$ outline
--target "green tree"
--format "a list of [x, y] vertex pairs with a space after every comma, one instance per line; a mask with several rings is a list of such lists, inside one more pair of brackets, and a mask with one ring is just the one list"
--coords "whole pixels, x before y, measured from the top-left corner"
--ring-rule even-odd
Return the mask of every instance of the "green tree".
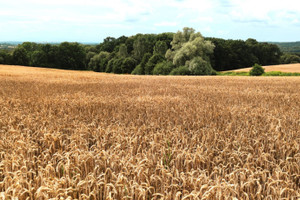
[[151, 75], [153, 74], [153, 70], [156, 64], [157, 64], [163, 61], [164, 59], [164, 57], [163, 56], [158, 54], [154, 54], [148, 61], [145, 66], [145, 74]]
[[139, 34], [135, 36], [135, 39], [133, 45], [133, 56], [136, 60], [140, 62], [145, 54], [148, 53], [152, 53], [153, 51], [153, 47], [155, 43], [155, 38], [153, 35], [149, 34], [144, 35], [140, 34]]
[[163, 41], [157, 41], [155, 44], [153, 54], [158, 54], [163, 56], [165, 55], [167, 50], [168, 50], [168, 48], [167, 44]]
[[136, 60], [131, 57], [126, 57], [128, 58], [125, 58], [121, 65], [122, 73], [128, 74], [132, 74], [130, 73], [135, 69], [136, 65]]
[[144, 71], [140, 63], [139, 65], [137, 65], [134, 69], [131, 74], [136, 75], [140, 75], [144, 74]]
[[138, 64], [134, 70], [133, 69], [133, 74], [136, 74], [140, 75], [145, 74], [145, 67], [147, 63], [152, 56], [152, 54], [150, 53], [145, 53], [142, 59], [142, 60], [139, 65]]
[[170, 74], [170, 73], [174, 67], [175, 66], [171, 63], [173, 62], [167, 61], [163, 61], [163, 62], [156, 64], [153, 70], [153, 74], [156, 75], [166, 75]]
[[13, 60], [13, 64], [20, 65], [28, 66], [29, 64], [29, 58], [28, 53], [24, 47], [20, 46], [18, 46], [14, 51], [12, 57]]
[[85, 65], [86, 53], [83, 46], [78, 43], [74, 43], [62, 42], [58, 47], [58, 63], [60, 68], [67, 69], [81, 70], [85, 69]]
[[90, 62], [92, 58], [96, 55], [97, 55], [97, 53], [92, 51], [88, 52], [86, 54], [86, 61], [85, 59], [86, 67], [87, 65], [89, 69], [91, 69], [89, 65]]
[[35, 50], [37, 51], [33, 51], [31, 55], [31, 65], [37, 67], [46, 67], [47, 65], [47, 56], [44, 51], [39, 50]]
[[170, 75], [190, 75], [191, 73], [188, 67], [184, 66], [179, 66], [181, 67], [178, 67], [174, 69], [170, 72]]
[[214, 71], [209, 62], [205, 60], [201, 57], [196, 57], [188, 63], [188, 67], [191, 73], [191, 74], [196, 75], [213, 75], [214, 73]]
[[104, 72], [106, 68], [106, 66], [109, 60], [110, 53], [109, 52], [105, 52], [103, 51], [101, 52], [90, 59], [90, 61], [88, 65], [88, 68], [96, 72]]
[[11, 53], [7, 52], [9, 51], [4, 50], [0, 50], [0, 64], [11, 64], [12, 60], [12, 56]]
[[114, 58], [110, 60], [109, 61], [105, 69], [106, 74], [107, 73], [111, 73], [113, 69], [113, 65], [115, 60], [115, 58]]
[[300, 56], [293, 54], [287, 54], [287, 53], [283, 55], [280, 57], [280, 63], [283, 64], [299, 63], [300, 63]]
[[125, 44], [121, 44], [119, 48], [119, 53], [118, 51], [119, 57], [127, 57], [128, 56], [127, 47]]
[[263, 67], [261, 65], [255, 64], [252, 68], [249, 73], [251, 76], [259, 76], [263, 74], [265, 72]]
[[[181, 66], [185, 66], [189, 68], [192, 74], [199, 75], [205, 75], [199, 72], [201, 71], [208, 72], [212, 71], [209, 55], [213, 53], [214, 45], [210, 41], [206, 41], [199, 32], [196, 33], [194, 29], [190, 28], [184, 28], [182, 32], [178, 31], [174, 36], [173, 40], [171, 43], [172, 49], [167, 51], [166, 56], [167, 59], [173, 62], [177, 67]], [[208, 68], [206, 71], [201, 68], [204, 66]]]
[[116, 74], [122, 74], [122, 64], [125, 59], [123, 58], [116, 58], [118, 59], [114, 59], [112, 66], [112, 72]]

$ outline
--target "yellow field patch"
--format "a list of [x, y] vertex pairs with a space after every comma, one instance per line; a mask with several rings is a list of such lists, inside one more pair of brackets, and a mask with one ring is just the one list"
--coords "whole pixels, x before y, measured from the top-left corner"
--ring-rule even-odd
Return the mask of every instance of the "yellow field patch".
[[[265, 70], [265, 72], [276, 71], [287, 72], [291, 72], [300, 73], [300, 63], [296, 64], [290, 64], [280, 65], [264, 66], [263, 67]], [[242, 72], [249, 72], [251, 70], [251, 66], [250, 68], [244, 68], [235, 70], [231, 70], [229, 71]]]

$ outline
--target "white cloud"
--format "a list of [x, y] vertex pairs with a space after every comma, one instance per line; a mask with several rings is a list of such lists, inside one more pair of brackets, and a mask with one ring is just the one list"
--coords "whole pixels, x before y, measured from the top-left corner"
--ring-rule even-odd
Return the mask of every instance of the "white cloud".
[[[23, 35], [30, 34], [34, 31], [42, 37], [52, 30], [56, 30], [62, 34], [66, 32], [87, 32], [87, 34], [93, 34], [103, 38], [111, 34], [118, 35], [125, 31], [129, 35], [133, 35], [140, 32], [151, 32], [176, 31], [187, 26], [194, 27], [200, 27], [199, 31], [203, 31], [207, 33], [222, 36], [222, 33], [216, 30], [224, 30], [223, 33], [228, 35], [233, 32], [237, 34], [237, 30], [246, 23], [248, 27], [255, 26], [259, 24], [263, 27], [278, 27], [295, 26], [299, 27], [300, 19], [300, 2], [296, 0], [218, 0], [131, 0], [52, 0], [16, 0], [10, 1], [0, 0], [0, 27], [6, 27], [3, 29], [1, 28], [0, 37], [4, 38], [10, 36], [12, 31], [22, 32]], [[70, 35], [66, 35], [65, 38], [71, 37]], [[234, 31], [233, 27], [238, 27]]]
[[[270, 24], [280, 24], [284, 21], [288, 23], [291, 18], [287, 16], [292, 12], [297, 13], [296, 15], [292, 16], [292, 18], [299, 18], [300, 8], [300, 2], [296, 0], [284, 0], [286, 1], [278, 0], [242, 0], [244, 1], [238, 0], [229, 0], [232, 7], [230, 13], [231, 18], [235, 21], [246, 22], [260, 22]], [[286, 16], [283, 19], [282, 16]]]

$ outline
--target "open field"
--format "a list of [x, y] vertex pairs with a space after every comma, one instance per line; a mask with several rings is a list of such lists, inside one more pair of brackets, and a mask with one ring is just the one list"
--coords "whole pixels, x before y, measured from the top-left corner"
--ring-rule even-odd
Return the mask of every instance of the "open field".
[[208, 199], [296, 199], [300, 194], [300, 77], [182, 77], [114, 75], [89, 72], [71, 71], [0, 65], [0, 199], [10, 199], [17, 196], [19, 200], [28, 199]]
[[[265, 67], [265, 72], [277, 71], [286, 72], [295, 72], [300, 73], [300, 63], [296, 64], [289, 64], [277, 65], [267, 66], [263, 66], [264, 69]], [[244, 68], [235, 70], [231, 70], [229, 71], [240, 72], [249, 72], [251, 70], [251, 66], [250, 68]]]

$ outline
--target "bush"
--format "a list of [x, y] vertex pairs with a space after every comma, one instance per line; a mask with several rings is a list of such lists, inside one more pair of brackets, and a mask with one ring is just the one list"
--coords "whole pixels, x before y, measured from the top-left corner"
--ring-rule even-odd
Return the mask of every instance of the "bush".
[[140, 63], [139, 65], [135, 67], [135, 68], [132, 72], [131, 74], [136, 75], [142, 75], [143, 73], [143, 69]]
[[157, 64], [163, 61], [164, 59], [164, 57], [158, 54], [154, 54], [148, 61], [146, 65], [145, 66], [145, 74], [151, 74], [149, 75], [153, 74], [153, 70], [156, 65]]
[[115, 59], [113, 63], [112, 72], [116, 74], [122, 74], [122, 64], [124, 60], [124, 58], [117, 58], [119, 59]]
[[172, 70], [170, 74], [171, 75], [190, 75], [190, 70], [187, 68], [189, 67], [181, 66], [179, 67], [178, 67]]
[[209, 75], [216, 74], [211, 66], [211, 64], [202, 58], [200, 57], [196, 57], [188, 63], [189, 70], [191, 71], [191, 74], [196, 75]]
[[296, 63], [300, 63], [300, 56], [293, 54], [285, 54], [281, 56], [280, 59], [281, 64], [289, 64]]
[[153, 70], [153, 74], [156, 75], [167, 75], [171, 72], [174, 67], [175, 66], [171, 63], [173, 62], [169, 62], [165, 61], [157, 64], [156, 65]]
[[264, 76], [300, 76], [300, 73], [290, 72], [273, 71], [269, 72], [267, 72], [262, 75]]
[[116, 59], [111, 59], [108, 63], [105, 70], [106, 73], [111, 73], [112, 72], [113, 64], [115, 60]]
[[130, 57], [126, 58], [125, 59], [123, 62], [121, 66], [122, 72], [122, 73], [129, 74], [135, 69], [136, 64], [136, 60]]
[[247, 72], [240, 72], [229, 71], [225, 72], [218, 72], [217, 75], [222, 76], [249, 76], [249, 73]]
[[[107, 52], [106, 52], [103, 51], [96, 55], [95, 55], [91, 58], [90, 59], [88, 66], [88, 68], [94, 71], [99, 72], [104, 72], [108, 63], [110, 54]], [[92, 54], [96, 54], [93, 52], [89, 52], [87, 55], [87, 60], [88, 58], [88, 57], [94, 55]]]
[[255, 64], [252, 68], [249, 73], [251, 77], [252, 76], [260, 76], [265, 73], [264, 69], [261, 65]]

